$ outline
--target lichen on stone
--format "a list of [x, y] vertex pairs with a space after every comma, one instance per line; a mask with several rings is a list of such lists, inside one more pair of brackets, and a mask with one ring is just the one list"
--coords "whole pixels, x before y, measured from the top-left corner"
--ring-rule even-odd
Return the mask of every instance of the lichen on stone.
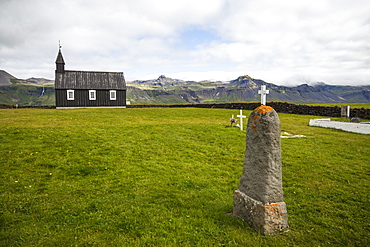
[[273, 112], [274, 110], [273, 108], [269, 106], [262, 105], [258, 107], [254, 110], [254, 111], [259, 113], [262, 114], [269, 112]]

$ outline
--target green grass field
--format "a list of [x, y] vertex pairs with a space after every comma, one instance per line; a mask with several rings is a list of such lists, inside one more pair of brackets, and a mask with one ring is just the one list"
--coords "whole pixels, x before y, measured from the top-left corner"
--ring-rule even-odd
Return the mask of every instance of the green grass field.
[[283, 171], [284, 194], [289, 216], [290, 231], [274, 236], [261, 236], [240, 220], [230, 216], [233, 206], [233, 191], [237, 189], [242, 171], [245, 145], [245, 132], [235, 128], [225, 128], [232, 114], [237, 115], [239, 110], [211, 109], [186, 109], [149, 108], [145, 109], [89, 109], [67, 110], [17, 109], [0, 110], [0, 160], [1, 164], [0, 183], [0, 246], [370, 246], [369, 176], [370, 172], [370, 136], [329, 129], [308, 126], [309, 119], [318, 117], [299, 115], [279, 114], [283, 130], [295, 134], [305, 134], [306, 138], [282, 139]]

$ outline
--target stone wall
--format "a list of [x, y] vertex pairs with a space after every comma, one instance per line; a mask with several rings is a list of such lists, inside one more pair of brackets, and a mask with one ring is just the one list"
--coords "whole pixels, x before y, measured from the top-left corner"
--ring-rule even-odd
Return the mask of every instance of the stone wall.
[[[330, 117], [341, 117], [341, 108], [336, 106], [336, 107], [315, 106], [303, 105], [299, 105], [291, 103], [283, 102], [268, 102], [267, 105], [272, 107], [279, 113], [284, 113], [306, 115], [310, 115]], [[182, 108], [186, 107], [201, 108], [212, 108], [235, 109], [253, 110], [261, 105], [258, 103], [212, 103], [206, 104], [200, 103], [202, 104], [185, 104], [163, 105], [127, 105], [127, 108], [148, 108], [152, 107], [161, 108]], [[350, 108], [350, 117], [358, 117], [362, 119], [370, 119], [370, 109], [362, 108]], [[45, 106], [18, 106], [18, 108], [34, 108], [53, 109], [56, 107], [51, 105], [47, 105]], [[7, 109], [16, 108], [15, 105], [0, 104], [0, 109]]]
[[5, 109], [22, 108], [32, 108], [49, 109], [54, 109], [57, 107], [54, 105], [21, 105], [23, 106], [19, 105], [20, 106], [15, 105], [1, 104], [0, 104], [0, 109]]
[[[268, 102], [267, 105], [272, 107], [279, 113], [284, 113], [306, 115], [324, 116], [331, 117], [341, 117], [341, 108], [337, 106], [334, 107], [318, 106], [300, 105], [284, 102]], [[128, 105], [127, 108], [136, 108], [159, 107], [184, 108], [184, 107], [207, 108], [237, 109], [252, 110], [260, 106], [260, 103], [212, 103], [206, 104], [200, 103], [202, 104], [187, 104], [165, 105]], [[350, 110], [350, 117], [358, 117], [362, 119], [370, 119], [370, 109], [360, 108], [354, 108]]]

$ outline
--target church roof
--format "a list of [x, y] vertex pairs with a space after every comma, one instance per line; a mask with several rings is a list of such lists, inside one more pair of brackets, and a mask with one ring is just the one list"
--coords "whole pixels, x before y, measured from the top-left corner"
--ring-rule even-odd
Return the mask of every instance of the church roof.
[[59, 50], [56, 61], [55, 62], [55, 63], [60, 64], [65, 64], [61, 51], [61, 49], [59, 49]]
[[124, 77], [123, 72], [108, 72], [86, 71], [71, 71], [67, 70], [63, 73], [56, 73], [55, 88], [58, 89], [97, 89], [95, 90], [103, 89], [118, 90], [122, 90], [126, 89], [126, 83]]

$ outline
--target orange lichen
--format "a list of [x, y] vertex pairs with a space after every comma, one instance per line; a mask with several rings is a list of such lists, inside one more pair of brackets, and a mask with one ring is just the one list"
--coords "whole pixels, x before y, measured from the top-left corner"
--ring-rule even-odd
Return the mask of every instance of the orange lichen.
[[252, 118], [255, 120], [257, 120], [259, 117], [260, 116], [256, 115]]
[[280, 212], [281, 210], [281, 204], [284, 202], [277, 202], [279, 203], [274, 203], [264, 206], [264, 208], [271, 212]]
[[256, 108], [254, 111], [262, 114], [269, 112], [273, 112], [274, 110], [273, 108], [269, 106], [261, 105], [261, 106]]
[[258, 132], [257, 131], [255, 124], [252, 123], [252, 125], [254, 132]]

